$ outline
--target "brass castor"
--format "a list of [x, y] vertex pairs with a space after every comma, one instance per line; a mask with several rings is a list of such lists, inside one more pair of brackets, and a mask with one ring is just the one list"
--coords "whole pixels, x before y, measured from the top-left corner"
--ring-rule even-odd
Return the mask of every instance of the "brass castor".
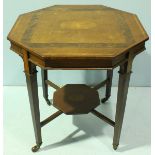
[[42, 143], [40, 144], [38, 144], [33, 147], [32, 146], [32, 150], [31, 148], [32, 152], [37, 152], [39, 150]]
[[110, 97], [106, 97], [100, 100], [102, 101], [100, 102], [104, 103], [111, 97], [109, 96]]
[[50, 106], [52, 105], [52, 104], [49, 99], [46, 99], [47, 104]]
[[118, 146], [119, 145], [114, 145], [113, 143], [113, 149], [116, 150], [117, 150]]

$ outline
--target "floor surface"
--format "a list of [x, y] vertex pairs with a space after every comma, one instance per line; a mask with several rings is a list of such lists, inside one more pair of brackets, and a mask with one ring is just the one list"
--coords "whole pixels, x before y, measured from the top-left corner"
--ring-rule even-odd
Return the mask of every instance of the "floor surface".
[[[39, 152], [35, 154], [42, 155], [109, 155], [150, 155], [151, 127], [150, 116], [151, 112], [150, 97], [150, 87], [130, 87], [129, 90], [127, 103], [122, 132], [120, 143], [118, 150], [114, 151], [112, 148], [113, 128], [104, 122], [93, 115], [92, 114], [72, 116], [63, 114], [44, 127], [42, 129], [42, 133], [43, 143]], [[27, 91], [26, 87], [4, 87], [4, 155], [32, 155], [31, 148], [35, 143], [32, 123], [28, 97]], [[117, 89], [115, 86], [112, 90], [112, 95], [108, 102], [99, 106], [97, 110], [103, 113], [110, 118], [114, 120], [117, 93]], [[39, 86], [39, 95], [41, 114], [41, 121], [47, 117], [56, 111], [58, 111], [53, 107], [47, 105], [42, 96], [42, 90]], [[50, 98], [52, 98], [52, 93], [54, 90], [50, 89]], [[100, 92], [100, 96], [103, 96], [103, 91], [101, 88]]]

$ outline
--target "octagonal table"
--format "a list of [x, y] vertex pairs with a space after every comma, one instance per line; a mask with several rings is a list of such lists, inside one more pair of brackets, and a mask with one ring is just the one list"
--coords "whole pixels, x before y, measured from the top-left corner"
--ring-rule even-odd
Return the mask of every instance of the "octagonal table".
[[[55, 118], [64, 112], [67, 114], [78, 114], [83, 112], [82, 108], [86, 108], [86, 113], [91, 112], [98, 117], [113, 126], [114, 128], [113, 148], [117, 149], [119, 142], [123, 120], [131, 71], [133, 59], [136, 55], [145, 50], [145, 43], [148, 39], [148, 36], [140, 22], [135, 14], [130, 13], [104, 6], [98, 5], [67, 5], [63, 6], [59, 5], [38, 10], [20, 15], [8, 36], [8, 39], [11, 43], [11, 49], [22, 57], [24, 64], [24, 69], [26, 77], [28, 91], [34, 128], [36, 141], [36, 145], [32, 149], [34, 152], [38, 150], [42, 143], [41, 132], [41, 128]], [[61, 88], [47, 79], [47, 70], [51, 70], [54, 69], [98, 69], [107, 70], [107, 79], [96, 86], [92, 87], [84, 86], [77, 86], [73, 85], [68, 88], [67, 84], [64, 88]], [[99, 100], [97, 90], [106, 84], [106, 91], [105, 98], [101, 99], [103, 103], [111, 96], [111, 89], [113, 69], [118, 66], [120, 67], [119, 74], [118, 92], [116, 110], [115, 122], [105, 116], [94, 109], [99, 105]], [[48, 98], [48, 84], [54, 88], [57, 89], [54, 96], [54, 104], [60, 110], [41, 122], [40, 117], [37, 82], [36, 66], [41, 67], [42, 71], [43, 94], [45, 99], [49, 105], [51, 104]], [[81, 89], [82, 95], [77, 91]], [[88, 103], [89, 99], [93, 102]], [[72, 112], [69, 108], [73, 107]], [[87, 104], [83, 102], [87, 100]], [[66, 106], [67, 110], [63, 107]], [[92, 100], [94, 95], [94, 100]]]

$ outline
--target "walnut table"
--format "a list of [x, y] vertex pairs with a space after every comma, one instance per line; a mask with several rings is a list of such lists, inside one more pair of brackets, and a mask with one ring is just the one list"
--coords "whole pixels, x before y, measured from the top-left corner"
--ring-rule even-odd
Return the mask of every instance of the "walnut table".
[[[145, 50], [145, 43], [148, 39], [148, 36], [136, 15], [134, 14], [111, 8], [99, 5], [66, 5], [64, 6], [58, 5], [27, 13], [20, 15], [8, 36], [8, 39], [11, 43], [11, 49], [22, 57], [24, 64], [24, 70], [26, 78], [30, 104], [36, 141], [36, 145], [32, 149], [33, 152], [38, 151], [42, 143], [41, 128], [62, 113], [69, 114], [85, 114], [90, 112], [109, 124], [114, 127], [113, 149], [117, 149], [119, 142], [125, 109], [129, 83], [133, 59], [136, 55]], [[92, 87], [82, 84], [68, 84], [61, 88], [55, 84], [48, 80], [47, 70], [73, 69], [77, 70], [90, 69], [88, 70], [99, 69], [107, 71], [107, 78], [96, 86]], [[111, 120], [94, 109], [100, 104], [100, 102], [97, 90], [105, 85], [106, 87], [106, 92], [105, 97], [101, 100], [103, 103], [108, 100], [111, 94], [111, 89], [113, 69], [120, 66], [119, 75], [118, 92], [117, 99], [115, 121]], [[37, 80], [37, 73], [36, 66], [41, 67], [42, 73], [43, 95], [48, 104], [52, 105], [48, 98], [48, 85], [49, 85], [56, 89], [53, 98], [53, 104], [58, 110], [57, 112], [41, 122], [40, 117]]]

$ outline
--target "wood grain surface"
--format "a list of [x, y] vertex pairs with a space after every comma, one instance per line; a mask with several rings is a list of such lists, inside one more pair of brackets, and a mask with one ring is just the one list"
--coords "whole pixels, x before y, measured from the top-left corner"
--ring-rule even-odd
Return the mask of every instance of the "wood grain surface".
[[[147, 39], [148, 41], [148, 36], [143, 27], [139, 21], [136, 15], [119, 10], [99, 5], [65, 5], [63, 6], [59, 5], [57, 6], [53, 6], [39, 10], [28, 13], [23, 14], [19, 16], [8, 37], [12, 44], [12, 50], [13, 50], [22, 56], [23, 53], [21, 49], [23, 48], [30, 53], [30, 60], [34, 63], [42, 67], [51, 67], [55, 68], [72, 67], [92, 67], [92, 63], [99, 62], [99, 64], [93, 67], [112, 67], [116, 65], [125, 59], [125, 54], [131, 50], [136, 53], [140, 51], [144, 50], [145, 46], [144, 44]], [[70, 61], [70, 64], [66, 65], [65, 61]], [[81, 66], [77, 64], [76, 60], [82, 64]], [[83, 61], [83, 59], [87, 59], [87, 62]]]

